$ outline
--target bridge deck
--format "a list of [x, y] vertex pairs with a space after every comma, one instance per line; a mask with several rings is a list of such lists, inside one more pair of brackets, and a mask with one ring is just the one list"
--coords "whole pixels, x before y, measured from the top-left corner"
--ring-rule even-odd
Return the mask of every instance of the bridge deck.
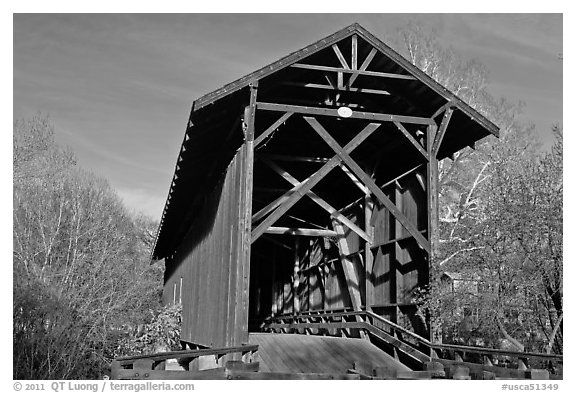
[[366, 340], [351, 338], [345, 338], [291, 334], [259, 333], [250, 333], [249, 338], [250, 344], [259, 344], [258, 354], [260, 362], [260, 371], [269, 372], [314, 373], [337, 373], [342, 374], [353, 367], [354, 361], [363, 361], [371, 363], [375, 366], [384, 366], [401, 371], [411, 370]]

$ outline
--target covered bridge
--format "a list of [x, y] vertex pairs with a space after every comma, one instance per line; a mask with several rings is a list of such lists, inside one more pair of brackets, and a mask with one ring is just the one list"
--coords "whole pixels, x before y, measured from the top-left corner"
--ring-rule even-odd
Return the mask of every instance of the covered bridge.
[[[315, 332], [311, 317], [326, 318], [332, 313], [332, 322], [366, 324], [383, 320], [425, 339], [431, 337], [428, 319], [416, 314], [415, 291], [429, 282], [429, 268], [438, 244], [438, 161], [488, 136], [499, 134], [496, 126], [356, 23], [194, 101], [152, 256], [166, 261], [164, 302], [183, 304], [181, 339], [192, 348], [241, 346], [249, 343], [249, 332], [258, 332], [273, 320], [282, 332], [282, 316], [309, 318], [308, 333]], [[355, 329], [361, 339], [368, 329]]]

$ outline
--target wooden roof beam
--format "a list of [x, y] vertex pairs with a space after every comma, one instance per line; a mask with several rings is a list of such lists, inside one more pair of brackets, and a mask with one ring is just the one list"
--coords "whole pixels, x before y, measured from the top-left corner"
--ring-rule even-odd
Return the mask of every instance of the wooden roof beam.
[[324, 229], [303, 228], [283, 227], [272, 227], [272, 226], [265, 230], [265, 234], [284, 235], [304, 236], [321, 237], [336, 237], [337, 235], [335, 231]]
[[[361, 71], [365, 71], [370, 64], [374, 57], [377, 53], [377, 49], [373, 48], [372, 49], [362, 64], [359, 70]], [[357, 79], [360, 74], [356, 73], [352, 75], [351, 76], [348, 82], [348, 86], [351, 86], [356, 79]]]
[[350, 68], [345, 59], [337, 44], [333, 44], [332, 47], [337, 57], [341, 64], [344, 68], [349, 70]]
[[[257, 109], [262, 110], [300, 113], [298, 114], [319, 115], [337, 117], [341, 117], [338, 113], [337, 109], [330, 108], [314, 107], [279, 104], [273, 103], [257, 102]], [[349, 118], [355, 118], [376, 121], [391, 122], [398, 121], [396, 122], [415, 124], [435, 125], [434, 120], [427, 117], [403, 116], [404, 115], [385, 114], [369, 112], [353, 111]]]
[[359, 70], [355, 70], [348, 68], [343, 68], [300, 63], [296, 63], [291, 65], [291, 67], [296, 68], [312, 70], [319, 71], [325, 71], [343, 73], [350, 73], [354, 75], [364, 75], [384, 78], [393, 79], [412, 80], [416, 80], [417, 78], [411, 75], [400, 74], [379, 72], [373, 71]]
[[444, 137], [448, 127], [451, 117], [453, 113], [453, 109], [449, 107], [444, 113], [444, 116], [441, 123], [433, 143], [432, 148], [432, 152], [436, 157], [437, 155]]
[[349, 87], [349, 84], [342, 87], [337, 86], [312, 83], [285, 82], [284, 82], [281, 84], [288, 86], [292, 86], [308, 88], [313, 88], [327, 90], [337, 92], [345, 92], [364, 93], [390, 96], [392, 94], [385, 90], [374, 89], [364, 88], [359, 88]]

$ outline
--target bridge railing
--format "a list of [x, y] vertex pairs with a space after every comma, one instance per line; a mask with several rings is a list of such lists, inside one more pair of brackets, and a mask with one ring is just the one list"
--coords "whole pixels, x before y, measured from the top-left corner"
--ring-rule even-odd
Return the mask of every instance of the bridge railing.
[[[215, 379], [225, 376], [225, 361], [229, 354], [241, 359], [242, 364], [256, 364], [258, 345], [243, 345], [245, 346], [175, 351], [121, 357], [114, 360], [111, 367], [111, 379]], [[177, 363], [177, 370], [169, 370], [166, 363], [171, 360]], [[203, 367], [198, 364], [200, 359], [207, 365], [206, 370], [202, 370]], [[193, 373], [183, 373], [180, 371], [193, 371], [194, 368], [199, 372]], [[193, 368], [192, 363], [196, 363]]]
[[405, 359], [420, 367], [433, 360], [441, 360], [445, 364], [452, 362], [459, 362], [480, 364], [488, 368], [495, 366], [525, 370], [532, 368], [545, 368], [554, 373], [562, 372], [563, 356], [555, 354], [509, 351], [490, 348], [433, 343], [426, 339], [370, 311], [364, 310], [355, 311], [348, 308], [331, 310], [318, 310], [301, 312], [297, 314], [283, 314], [271, 317], [264, 322], [262, 326], [266, 329], [287, 333], [292, 332], [312, 334], [343, 335], [353, 337], [360, 337], [359, 331], [367, 332], [371, 338], [375, 338], [389, 347], [393, 355], [401, 360]]

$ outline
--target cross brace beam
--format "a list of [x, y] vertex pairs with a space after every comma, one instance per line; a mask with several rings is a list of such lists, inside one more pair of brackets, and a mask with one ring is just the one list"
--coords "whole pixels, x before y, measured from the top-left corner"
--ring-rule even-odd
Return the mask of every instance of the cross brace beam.
[[417, 229], [384, 193], [376, 184], [372, 178], [365, 173], [359, 166], [349, 155], [332, 137], [314, 117], [303, 117], [312, 127], [328, 144], [349, 168], [370, 190], [378, 199], [408, 231], [417, 241], [422, 248], [430, 253], [430, 243]]
[[[293, 188], [287, 193], [271, 204], [277, 206], [274, 211], [263, 220], [252, 232], [252, 244], [272, 225], [321, 180], [342, 161], [341, 157], [337, 155], [332, 158], [310, 177]], [[370, 123], [346, 145], [343, 149], [347, 153], [351, 152], [356, 148], [381, 125], [377, 123]], [[267, 207], [262, 210], [269, 209]]]
[[[366, 241], [371, 242], [371, 240], [365, 232], [338, 211], [327, 202], [312, 191], [308, 191], [307, 195], [309, 198], [325, 210], [332, 216], [355, 232]], [[286, 171], [281, 168], [276, 164], [266, 159], [261, 159], [261, 160], [288, 182], [294, 186], [296, 186], [301, 183]]]

